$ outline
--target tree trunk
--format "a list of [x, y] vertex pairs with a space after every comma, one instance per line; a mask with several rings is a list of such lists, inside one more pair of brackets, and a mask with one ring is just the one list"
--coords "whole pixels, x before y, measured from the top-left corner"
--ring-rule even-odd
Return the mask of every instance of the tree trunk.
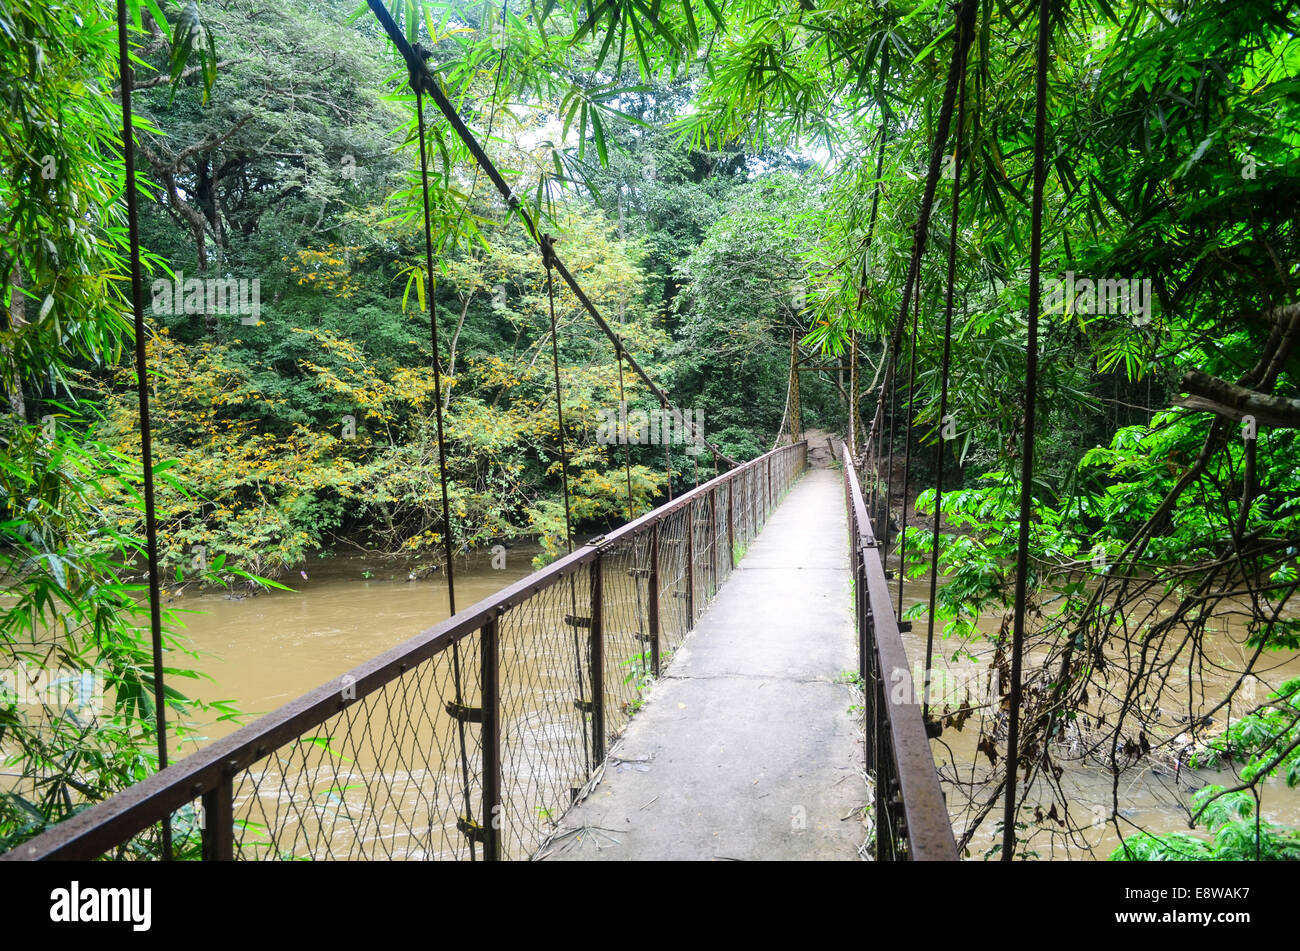
[[[8, 329], [17, 330], [26, 324], [25, 311], [26, 296], [23, 292], [23, 283], [21, 265], [16, 263], [9, 278], [10, 303], [7, 313]], [[26, 422], [27, 416], [21, 372], [15, 363], [11, 363], [13, 370], [13, 378], [6, 381], [7, 398], [11, 411], [22, 420]], [[5, 347], [3, 354], [6, 363], [10, 363], [11, 352]]]
[[[467, 314], [470, 304], [476, 294], [471, 291], [465, 299], [461, 314], [450, 344], [447, 376], [454, 376], [457, 352], [457, 345]], [[452, 387], [448, 386], [444, 399], [443, 407], [444, 413], [449, 406]]]

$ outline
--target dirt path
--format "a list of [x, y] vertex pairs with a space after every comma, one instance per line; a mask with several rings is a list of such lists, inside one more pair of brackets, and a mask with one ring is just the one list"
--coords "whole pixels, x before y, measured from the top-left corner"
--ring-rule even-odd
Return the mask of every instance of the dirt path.
[[810, 467], [817, 468], [828, 468], [835, 457], [832, 446], [838, 437], [827, 431], [819, 429], [806, 429], [803, 436], [809, 443], [808, 459]]

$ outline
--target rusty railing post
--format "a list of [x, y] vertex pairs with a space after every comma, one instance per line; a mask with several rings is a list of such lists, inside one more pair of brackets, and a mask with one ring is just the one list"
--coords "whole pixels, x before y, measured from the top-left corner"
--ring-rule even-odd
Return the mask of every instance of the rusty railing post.
[[710, 552], [712, 583], [712, 591], [715, 596], [719, 588], [718, 567], [718, 549], [719, 538], [717, 516], [717, 492], [716, 488], [711, 491], [709, 496], [710, 508], [709, 522], [711, 538]]
[[484, 823], [484, 861], [497, 861], [501, 859], [501, 831], [504, 821], [501, 793], [501, 755], [499, 657], [499, 617], [491, 617], [481, 630], [481, 693], [482, 729], [482, 812]]
[[591, 565], [591, 600], [590, 639], [592, 696], [592, 710], [593, 766], [599, 765], [605, 757], [604, 665], [603, 624], [603, 583], [602, 556], [599, 550]]
[[746, 472], [749, 524], [747, 528], [747, 544], [757, 534], [759, 504], [760, 486], [756, 484], [756, 477], [754, 471]]
[[660, 527], [657, 521], [651, 531], [650, 570], [648, 584], [648, 607], [651, 653], [651, 667], [654, 677], [658, 678], [660, 674], [661, 627], [660, 612]]
[[695, 578], [694, 499], [687, 505], [686, 514], [687, 553], [686, 558], [687, 590], [688, 630], [693, 629], [695, 621]]
[[202, 795], [202, 826], [201, 830], [202, 844], [202, 860], [207, 861], [234, 861], [233, 776], [224, 769], [216, 786]]
[[767, 512], [764, 514], [763, 521], [766, 525], [768, 514], [772, 514], [772, 509], [776, 508], [776, 492], [772, 491], [772, 456], [767, 456]]
[[730, 566], [733, 571], [737, 566], [736, 558], [735, 517], [735, 509], [736, 489], [739, 479], [734, 478], [728, 482], [728, 506], [727, 517]]

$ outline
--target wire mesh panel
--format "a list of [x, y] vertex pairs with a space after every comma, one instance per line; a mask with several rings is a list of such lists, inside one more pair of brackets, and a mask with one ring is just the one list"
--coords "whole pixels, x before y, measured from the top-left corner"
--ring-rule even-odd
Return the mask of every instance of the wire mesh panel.
[[730, 510], [733, 489], [731, 483], [719, 485], [716, 491], [717, 499], [716, 507], [718, 518], [716, 546], [718, 550], [719, 589], [730, 576], [733, 565], [734, 530]]
[[591, 600], [590, 572], [580, 568], [507, 611], [500, 619], [500, 672], [503, 811], [501, 817], [502, 853], [505, 858], [527, 858], [549, 834], [593, 768], [592, 718], [584, 708], [592, 699], [590, 624]]
[[710, 492], [708, 505], [709, 519], [709, 537], [707, 546], [710, 554], [709, 572], [710, 584], [710, 598], [716, 595], [724, 581], [726, 569], [730, 559], [729, 553], [725, 548], [725, 510], [722, 506], [719, 488], [715, 488]]
[[[470, 636], [373, 692], [350, 703], [332, 717], [239, 774], [233, 782], [234, 844], [238, 859], [448, 859], [471, 858], [481, 851], [467, 832], [481, 821], [481, 728], [461, 713], [478, 703], [480, 676], [479, 638]], [[341, 702], [347, 702], [346, 677], [340, 691]]]
[[753, 472], [747, 471], [741, 479], [741, 489], [743, 520], [741, 534], [742, 553], [746, 550], [756, 534], [757, 514], [757, 501], [755, 493], [755, 481]]
[[739, 561], [747, 548], [752, 536], [752, 501], [748, 474], [743, 474], [731, 482], [732, 489], [736, 494], [733, 510], [736, 535], [734, 540], [736, 561]]
[[687, 614], [688, 606], [687, 538], [686, 534], [687, 516], [685, 510], [677, 510], [660, 523], [659, 536], [660, 589], [659, 598], [662, 627], [660, 650], [661, 665], [667, 662], [676, 651], [691, 628]]
[[712, 570], [713, 546], [714, 542], [711, 507], [706, 496], [693, 504], [692, 528], [694, 533], [693, 546], [695, 561], [693, 603], [698, 618], [714, 594], [715, 579]]
[[610, 734], [617, 734], [640, 706], [644, 692], [653, 678], [654, 635], [652, 631], [649, 592], [651, 581], [651, 547], [654, 532], [648, 531], [623, 539], [601, 552], [602, 604], [603, 610], [602, 621], [604, 676], [605, 727]]

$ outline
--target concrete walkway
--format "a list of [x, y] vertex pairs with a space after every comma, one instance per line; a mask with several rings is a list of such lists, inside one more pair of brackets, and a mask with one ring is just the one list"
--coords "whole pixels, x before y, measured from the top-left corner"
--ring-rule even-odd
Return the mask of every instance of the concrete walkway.
[[563, 818], [559, 833], [541, 855], [553, 860], [854, 860], [865, 835], [859, 812], [866, 800], [859, 732], [848, 709], [856, 700], [844, 677], [856, 668], [843, 493], [840, 472], [819, 467], [806, 473], [780, 505], [672, 662], [610, 757], [602, 782]]

